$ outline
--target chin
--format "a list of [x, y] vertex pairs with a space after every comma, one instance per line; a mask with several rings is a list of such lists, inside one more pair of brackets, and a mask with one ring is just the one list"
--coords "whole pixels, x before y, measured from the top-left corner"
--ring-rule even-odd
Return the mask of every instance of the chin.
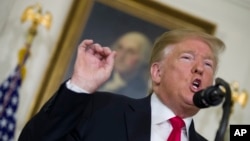
[[199, 109], [197, 106], [195, 106], [192, 100], [188, 101], [187, 100], [186, 104], [188, 108], [196, 110]]

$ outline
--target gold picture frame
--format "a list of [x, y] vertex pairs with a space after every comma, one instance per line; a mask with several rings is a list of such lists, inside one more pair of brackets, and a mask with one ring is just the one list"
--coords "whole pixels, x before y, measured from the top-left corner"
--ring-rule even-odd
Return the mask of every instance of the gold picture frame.
[[190, 28], [204, 31], [213, 35], [216, 29], [216, 25], [211, 22], [195, 16], [188, 14], [185, 12], [159, 3], [154, 1], [148, 0], [83, 0], [79, 1], [74, 1], [60, 36], [54, 52], [50, 61], [35, 99], [34, 99], [29, 118], [32, 117], [41, 107], [54, 93], [62, 82], [66, 72], [69, 64], [72, 59], [75, 49], [85, 27], [89, 17], [92, 11], [93, 6], [98, 3], [117, 10], [126, 14], [130, 15], [139, 19], [163, 28], [169, 29], [182, 28]]

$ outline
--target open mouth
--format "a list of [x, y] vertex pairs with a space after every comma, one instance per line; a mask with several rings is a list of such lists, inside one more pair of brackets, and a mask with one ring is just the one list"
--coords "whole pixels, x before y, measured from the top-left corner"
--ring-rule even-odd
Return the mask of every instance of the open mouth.
[[200, 90], [201, 84], [201, 80], [199, 79], [195, 79], [192, 83], [191, 90], [194, 92], [196, 92]]

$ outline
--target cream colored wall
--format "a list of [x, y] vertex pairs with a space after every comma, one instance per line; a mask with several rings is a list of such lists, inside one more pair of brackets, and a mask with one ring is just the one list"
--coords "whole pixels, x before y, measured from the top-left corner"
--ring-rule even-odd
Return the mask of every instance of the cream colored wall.
[[62, 29], [62, 26], [64, 22], [69, 9], [71, 5], [72, 1], [68, 0], [21, 0], [9, 0], [5, 1], [1, 0], [0, 3], [0, 11], [1, 9], [0, 18], [0, 67], [1, 65], [0, 74], [0, 81], [2, 82], [9, 74], [14, 68], [17, 62], [17, 54], [19, 49], [24, 45], [25, 41], [25, 36], [30, 25], [30, 22], [22, 24], [20, 21], [21, 14], [27, 6], [33, 5], [39, 2], [42, 6], [44, 11], [50, 11], [53, 17], [51, 29], [48, 32], [44, 27], [40, 26], [38, 29], [38, 33], [33, 42], [31, 51], [31, 55], [26, 64], [27, 68], [27, 75], [24, 81], [20, 90], [20, 100], [19, 109], [17, 115], [18, 120], [17, 127], [16, 137], [17, 137], [25, 122], [30, 111], [30, 107], [32, 106], [32, 100], [37, 92], [36, 92], [38, 88], [47, 65], [47, 61], [52, 53]]
[[[27, 6], [40, 2], [46, 12], [46, 10], [51, 12], [53, 16], [52, 26], [50, 31], [46, 31], [44, 27], [39, 27], [38, 34], [33, 43], [31, 52], [32, 54], [27, 63], [27, 67], [28, 73], [20, 92], [20, 104], [18, 114], [18, 126], [17, 135], [23, 126], [33, 98], [36, 91], [41, 80], [41, 77], [44, 72], [48, 60], [58, 39], [60, 33], [69, 8], [72, 2], [68, 0], [21, 0], [10, 0], [6, 1], [0, 1], [0, 19], [1, 17], [0, 26], [0, 78], [1, 82], [7, 77], [16, 64], [17, 51], [22, 47], [25, 41], [25, 34], [30, 24], [27, 23], [23, 24], [20, 23], [20, 15]], [[246, 88], [250, 93], [250, 67], [249, 46], [248, 42], [250, 38], [250, 17], [249, 19], [250, 10], [243, 7], [238, 6], [227, 0], [216, 0], [204, 1], [194, 0], [190, 1], [176, 0], [157, 0], [163, 3], [177, 8], [211, 21], [217, 24], [217, 29], [215, 35], [222, 39], [227, 44], [227, 49], [221, 59], [220, 69], [217, 76], [222, 78], [229, 82], [236, 80], [240, 83], [241, 88]], [[220, 106], [202, 110], [195, 118], [197, 120], [196, 127], [199, 132], [210, 140], [214, 140], [215, 135], [221, 116], [221, 111]], [[250, 103], [244, 110], [237, 104], [235, 104], [233, 113], [230, 119], [230, 124], [249, 124], [250, 114], [246, 112], [250, 110]]]
[[[222, 55], [220, 66], [217, 76], [222, 78], [228, 82], [238, 81], [241, 89], [247, 89], [248, 92], [250, 92], [250, 46], [249, 42], [250, 38], [250, 27], [249, 29], [250, 21], [250, 2], [245, 1], [245, 4], [241, 4], [234, 0], [211, 0], [207, 1], [195, 0], [190, 1], [176, 0], [157, 0], [160, 2], [176, 8], [187, 12], [202, 18], [209, 20], [217, 25], [217, 29], [215, 35], [220, 38], [224, 41], [227, 47], [226, 51]], [[195, 118], [197, 121], [196, 126], [198, 131], [209, 139], [209, 141], [214, 140], [216, 132], [218, 128], [222, 113], [221, 106], [201, 110], [199, 114]], [[250, 124], [250, 112], [250, 99], [247, 105], [243, 110], [238, 104], [235, 104], [233, 113], [230, 118], [229, 124]], [[225, 139], [229, 140], [228, 138]]]

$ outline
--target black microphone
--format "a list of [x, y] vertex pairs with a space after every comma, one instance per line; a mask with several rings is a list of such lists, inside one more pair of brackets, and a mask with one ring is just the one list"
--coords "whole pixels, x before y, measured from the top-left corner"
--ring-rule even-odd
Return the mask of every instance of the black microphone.
[[199, 91], [195, 93], [193, 97], [193, 101], [196, 106], [200, 108], [206, 108], [211, 106], [215, 106], [220, 104], [225, 96], [226, 92], [226, 90], [224, 86], [223, 87], [224, 81], [222, 79], [218, 78], [216, 78], [216, 82], [214, 86], [211, 86], [205, 89]]

